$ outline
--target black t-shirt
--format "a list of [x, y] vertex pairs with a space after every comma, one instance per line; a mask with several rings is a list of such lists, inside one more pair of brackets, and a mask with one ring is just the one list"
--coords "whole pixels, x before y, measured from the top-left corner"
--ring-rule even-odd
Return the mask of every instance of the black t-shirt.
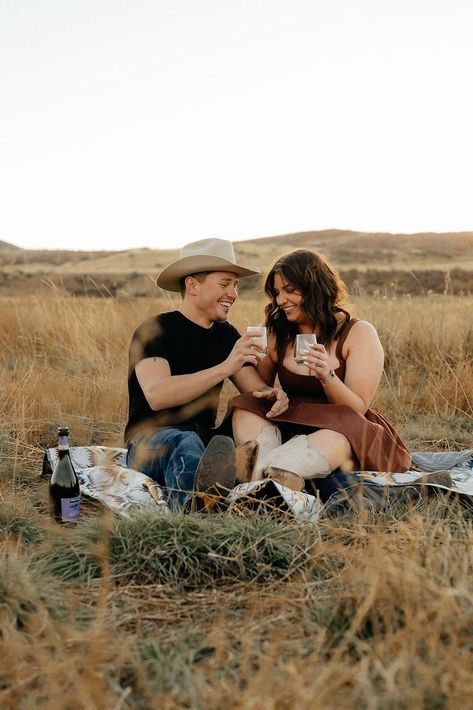
[[125, 442], [130, 441], [140, 430], [156, 429], [162, 426], [174, 426], [192, 423], [208, 428], [214, 427], [222, 381], [209, 391], [187, 404], [156, 412], [151, 409], [138, 382], [135, 372], [135, 366], [142, 358], [159, 357], [168, 361], [172, 375], [192, 374], [209, 368], [221, 363], [227, 358], [240, 334], [232, 325], [224, 321], [217, 321], [208, 329], [196, 324], [177, 310], [152, 317], [143, 322], [134, 333], [130, 346], [128, 383], [129, 401], [129, 417], [125, 432]]

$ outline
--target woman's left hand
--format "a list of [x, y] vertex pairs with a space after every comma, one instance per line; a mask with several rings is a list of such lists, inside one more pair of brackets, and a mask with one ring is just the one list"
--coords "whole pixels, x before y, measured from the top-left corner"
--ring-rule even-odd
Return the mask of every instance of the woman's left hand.
[[331, 370], [328, 360], [328, 354], [323, 344], [319, 344], [311, 345], [309, 351], [305, 354], [304, 359], [305, 364], [310, 369], [310, 374], [315, 376], [320, 380], [327, 380]]
[[271, 409], [267, 412], [266, 417], [271, 418], [280, 415], [288, 409], [289, 405], [289, 399], [286, 393], [281, 388], [275, 387], [270, 387], [252, 392], [255, 397], [262, 398], [266, 398], [270, 400], [275, 400], [275, 402]]

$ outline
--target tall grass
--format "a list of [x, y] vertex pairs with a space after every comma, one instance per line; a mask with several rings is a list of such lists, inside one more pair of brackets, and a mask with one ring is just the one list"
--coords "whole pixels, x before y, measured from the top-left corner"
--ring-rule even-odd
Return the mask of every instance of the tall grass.
[[[14, 455], [13, 467], [15, 471], [53, 441], [57, 425], [62, 422], [69, 424], [75, 444], [97, 443], [121, 445], [124, 425], [127, 415], [127, 348], [134, 328], [148, 315], [173, 307], [178, 301], [144, 299], [120, 302], [110, 298], [66, 298], [52, 294], [49, 299], [18, 298], [0, 299], [0, 376], [2, 384], [0, 436], [14, 446], [9, 448], [9, 456]], [[473, 307], [473, 298], [439, 297], [377, 301], [361, 298], [355, 299], [356, 313], [376, 324], [386, 352], [385, 374], [375, 404], [385, 416], [399, 428], [407, 443], [417, 448], [454, 448], [468, 445], [473, 413], [473, 325], [466, 315]], [[234, 308], [232, 320], [242, 332], [247, 324], [261, 322], [263, 302], [241, 299]], [[227, 384], [221, 404], [221, 412], [233, 388]]]
[[[127, 344], [135, 327], [148, 315], [173, 306], [171, 301], [65, 298], [53, 292], [48, 299], [13, 298], [0, 300], [0, 413], [0, 706], [7, 708], [181, 708], [455, 707], [472, 701], [473, 557], [473, 516], [453, 499], [422, 500], [416, 507], [320, 521], [314, 529], [305, 530], [287, 518], [241, 510], [227, 516], [137, 517], [124, 522], [85, 502], [83, 518], [75, 528], [56, 528], [48, 520], [44, 483], [38, 479], [43, 448], [53, 444], [58, 423], [69, 424], [74, 444], [98, 443], [121, 446], [126, 413]], [[375, 405], [396, 427], [411, 449], [472, 448], [473, 332], [468, 316], [473, 299], [446, 297], [355, 301], [357, 314], [375, 323], [386, 351], [385, 373]], [[231, 319], [241, 329], [261, 321], [262, 301], [240, 301]], [[225, 386], [222, 411], [232, 388]]]

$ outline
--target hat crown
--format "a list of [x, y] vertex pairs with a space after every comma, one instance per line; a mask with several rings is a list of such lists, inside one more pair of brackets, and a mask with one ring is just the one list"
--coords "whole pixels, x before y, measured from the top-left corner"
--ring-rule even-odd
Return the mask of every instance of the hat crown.
[[210, 256], [220, 258], [235, 263], [235, 256], [233, 246], [230, 241], [217, 238], [212, 238], [190, 243], [182, 247], [180, 254], [180, 258], [183, 258], [191, 256]]
[[163, 269], [158, 276], [157, 283], [161, 288], [172, 291], [180, 291], [182, 286], [182, 279], [188, 275], [201, 272], [233, 272], [240, 278], [260, 273], [260, 269], [256, 267], [246, 267], [237, 263], [231, 241], [218, 238], [212, 238], [190, 243], [182, 247], [179, 260], [173, 262]]

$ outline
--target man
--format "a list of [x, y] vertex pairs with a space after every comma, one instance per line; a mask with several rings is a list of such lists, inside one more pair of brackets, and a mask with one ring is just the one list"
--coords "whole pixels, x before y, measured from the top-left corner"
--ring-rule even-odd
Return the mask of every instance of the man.
[[227, 321], [229, 312], [237, 297], [238, 279], [259, 273], [259, 269], [245, 267], [236, 263], [231, 242], [219, 239], [208, 239], [186, 245], [181, 251], [180, 258], [165, 268], [156, 279], [159, 287], [172, 292], [181, 292], [182, 301], [179, 309], [146, 319], [134, 333], [130, 348], [128, 384], [129, 396], [129, 419], [126, 427], [127, 465], [148, 475], [167, 490], [169, 503], [172, 509], [187, 508], [193, 492], [199, 508], [213, 500], [211, 494], [227, 492], [235, 483], [235, 449], [231, 439], [215, 434], [214, 428], [222, 383], [228, 376], [240, 391], [275, 400], [268, 417], [274, 417], [287, 409], [288, 399], [282, 390], [268, 387], [259, 376], [254, 366], [263, 355], [253, 343], [258, 334], [247, 334], [242, 337]]

